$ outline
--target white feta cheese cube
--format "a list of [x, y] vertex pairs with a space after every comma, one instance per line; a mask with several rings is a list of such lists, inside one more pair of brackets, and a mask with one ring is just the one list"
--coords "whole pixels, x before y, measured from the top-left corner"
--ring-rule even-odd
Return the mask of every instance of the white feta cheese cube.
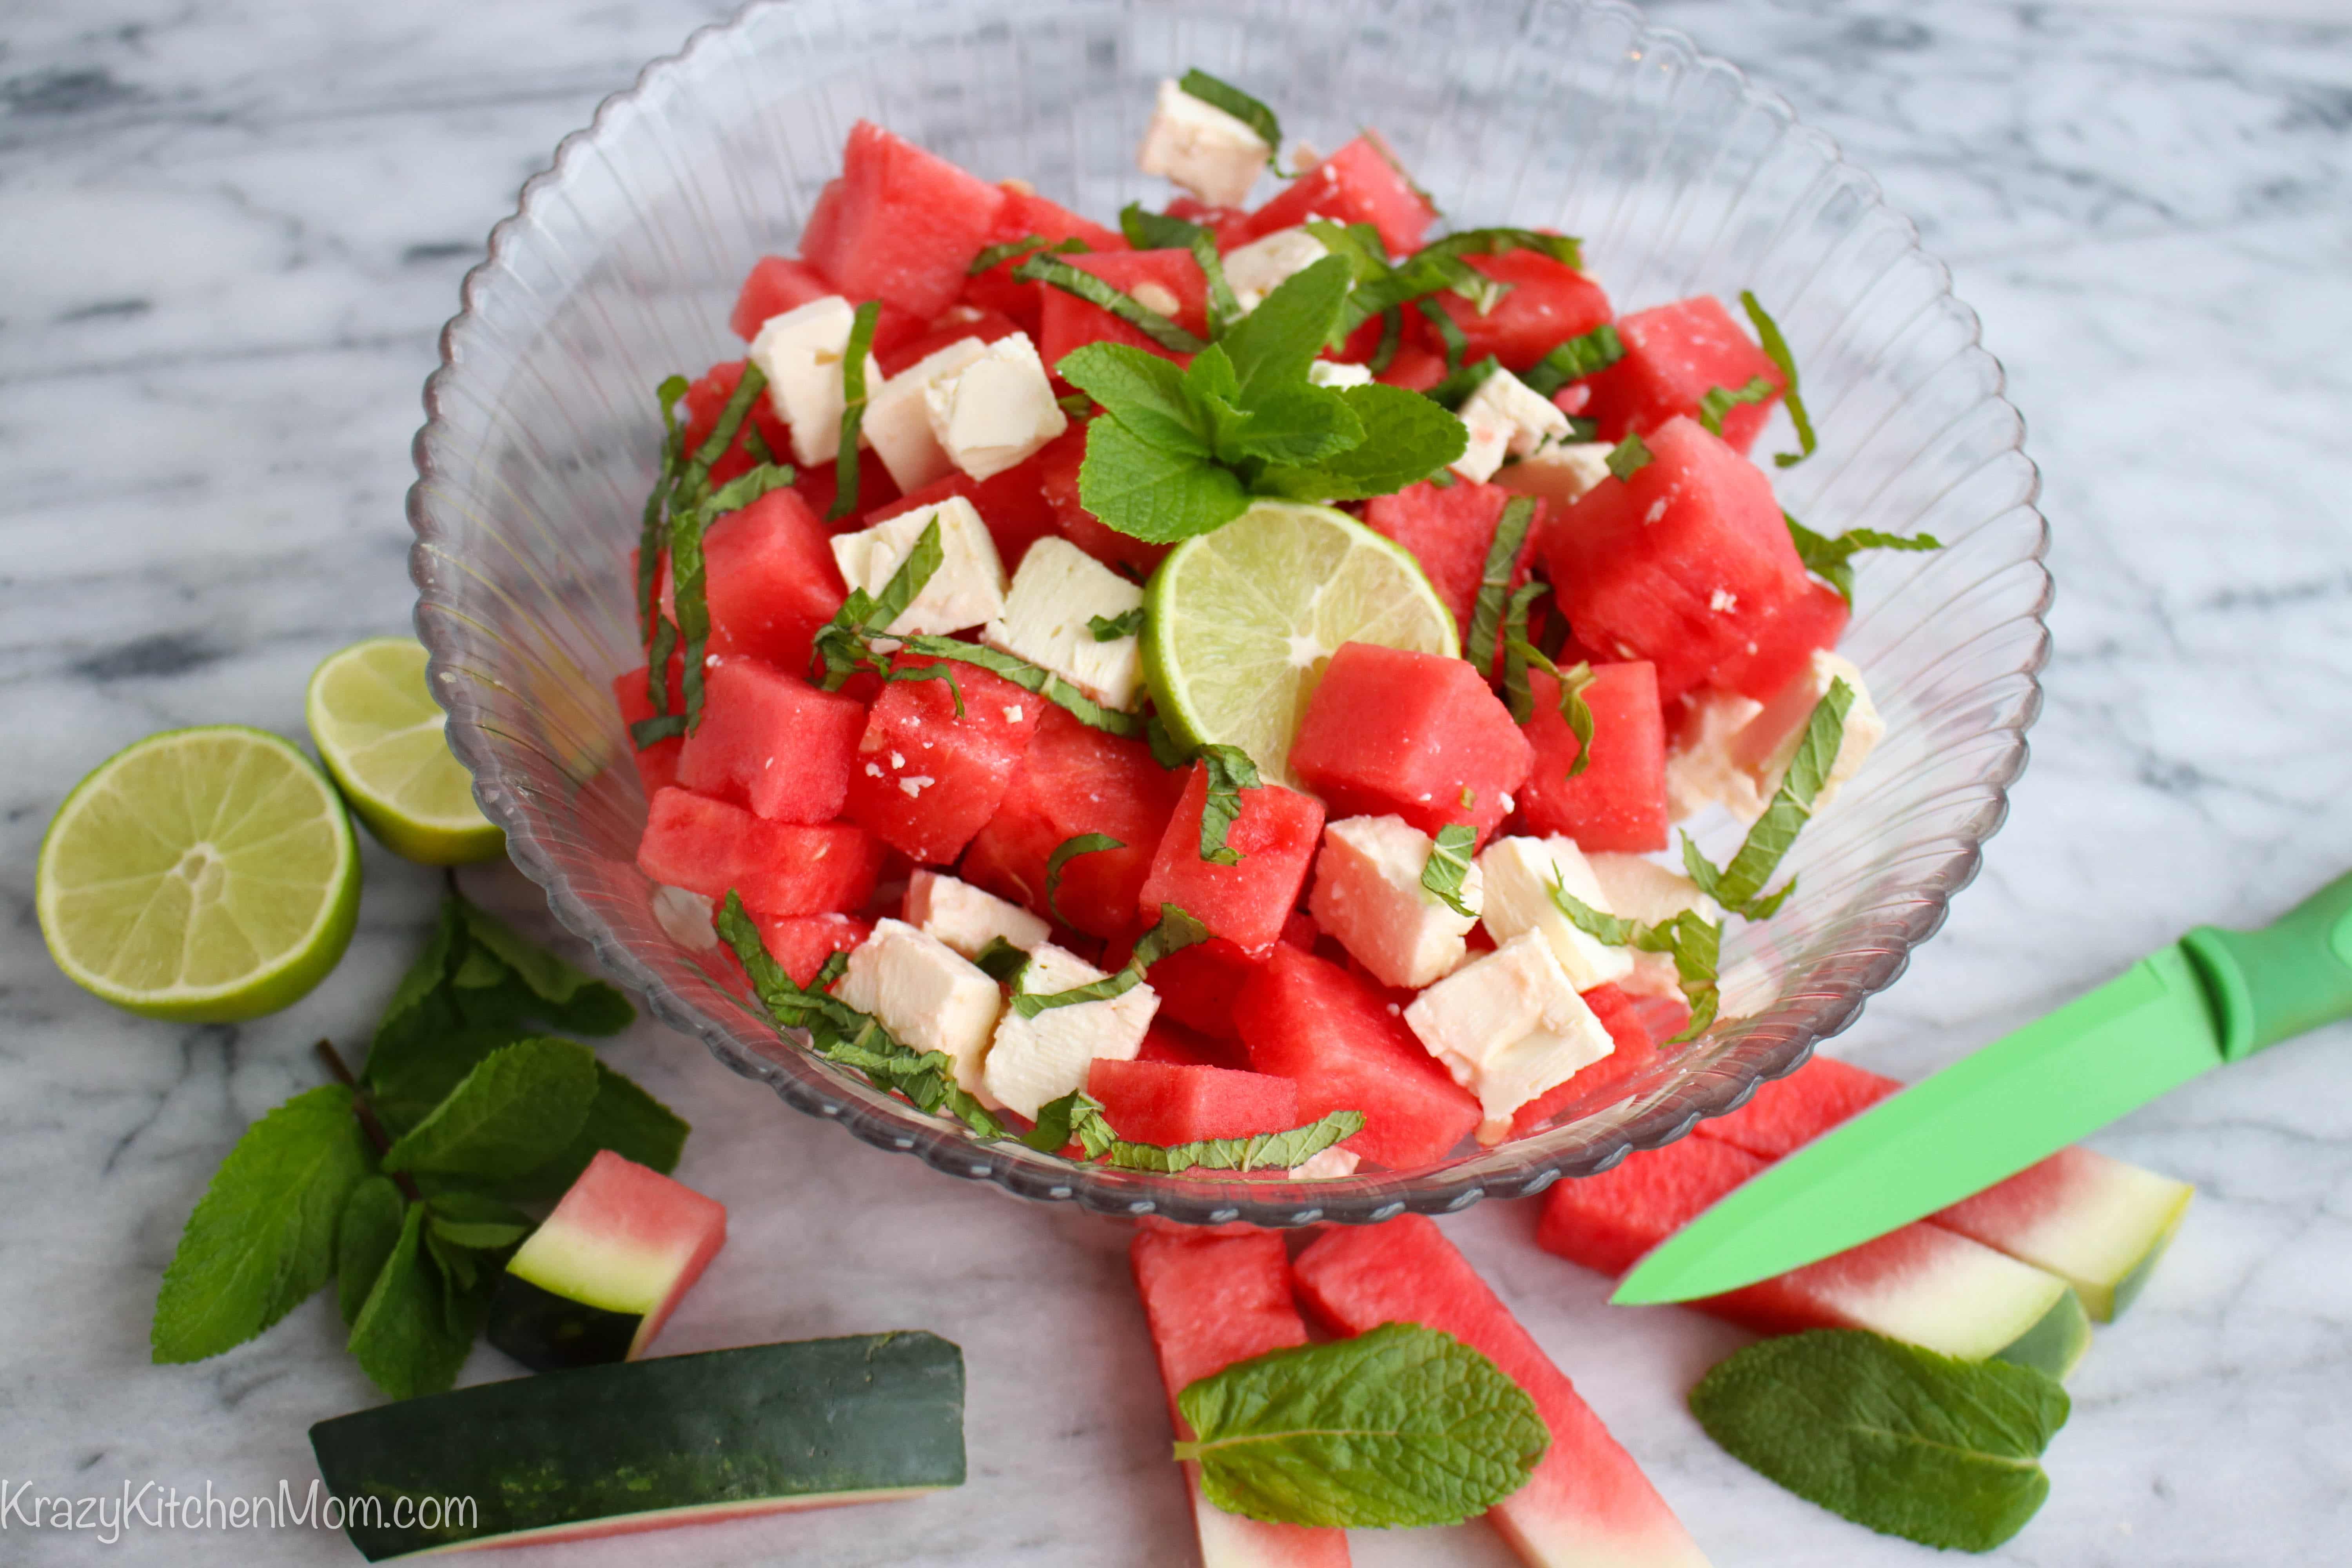
[[1339, 1179], [1355, 1173], [1360, 1157], [1353, 1151], [1333, 1146], [1325, 1149], [1311, 1156], [1302, 1164], [1287, 1169], [1286, 1177], [1294, 1181]]
[[1512, 492], [1535, 496], [1557, 506], [1563, 506], [1578, 499], [1609, 476], [1607, 458], [1612, 448], [1612, 444], [1547, 441], [1518, 461], [1506, 465], [1494, 477], [1493, 482]]
[[974, 479], [985, 479], [1019, 464], [1065, 431], [1068, 424], [1035, 347], [1025, 332], [1013, 333], [986, 345], [983, 353], [960, 370], [926, 384], [924, 399], [933, 435], [954, 465]]
[[851, 1006], [874, 1016], [901, 1043], [917, 1051], [942, 1051], [951, 1058], [956, 1083], [993, 1108], [983, 1068], [1002, 1008], [1002, 991], [995, 981], [939, 939], [899, 921], [886, 918], [876, 924], [872, 935], [852, 952], [835, 994]]
[[1467, 432], [1465, 454], [1448, 465], [1454, 472], [1471, 481], [1482, 483], [1493, 477], [1507, 455], [1511, 431], [1509, 426], [1486, 418], [1475, 421], [1469, 416], [1466, 403], [1461, 417]]
[[1308, 379], [1311, 385], [1337, 390], [1344, 390], [1350, 387], [1371, 384], [1376, 379], [1368, 365], [1347, 362], [1318, 360], [1311, 363], [1308, 368]]
[[[1092, 1059], [1133, 1060], [1160, 1004], [1157, 994], [1148, 984], [1139, 984], [1117, 997], [1045, 1009], [1031, 1019], [1008, 1005], [998, 1020], [985, 1070], [987, 1089], [1005, 1106], [1033, 1119], [1043, 1105], [1084, 1087]], [[1065, 991], [1106, 978], [1106, 973], [1055, 944], [1036, 946], [1020, 984], [1023, 992], [1043, 994]]]
[[[856, 309], [842, 296], [826, 296], [768, 319], [754, 338], [747, 355], [767, 377], [767, 394], [774, 412], [789, 425], [794, 458], [799, 464], [813, 465], [833, 460], [838, 454], [841, 419], [845, 406], [843, 370]], [[869, 394], [882, 383], [878, 369], [869, 355], [866, 374]]]
[[1240, 206], [1276, 151], [1251, 125], [1223, 110], [1184, 92], [1174, 79], [1163, 79], [1159, 86], [1155, 111], [1138, 151], [1138, 167], [1145, 174], [1167, 178], [1202, 202], [1218, 206]]
[[1613, 1050], [1613, 1040], [1582, 999], [1543, 934], [1531, 930], [1521, 933], [1425, 990], [1404, 1012], [1404, 1020], [1433, 1056], [1446, 1067], [1456, 1081], [1478, 1096], [1485, 1116], [1477, 1133], [1482, 1143], [1497, 1143], [1508, 1131], [1513, 1111]]
[[1221, 261], [1227, 279], [1244, 312], [1252, 310], [1286, 280], [1330, 254], [1322, 242], [1302, 226], [1274, 231], [1222, 255]]
[[1049, 940], [1049, 923], [1024, 908], [951, 877], [927, 869], [917, 869], [911, 875], [904, 903], [904, 919], [968, 959], [973, 959], [998, 937], [1018, 948], [1028, 951]]
[[1578, 991], [1622, 979], [1633, 967], [1629, 949], [1604, 944], [1575, 925], [1551, 900], [1550, 889], [1556, 879], [1570, 895], [1602, 913], [1614, 913], [1579, 847], [1570, 838], [1514, 837], [1495, 840], [1477, 859], [1484, 879], [1481, 920], [1499, 947], [1529, 931], [1541, 934]]
[[1763, 706], [1738, 693], [1710, 690], [1696, 695], [1686, 716], [1669, 741], [1664, 778], [1670, 818], [1678, 821], [1695, 815], [1709, 805], [1720, 802], [1737, 817], [1751, 821], [1761, 813], [1765, 801], [1758, 795], [1753, 778], [1732, 759], [1733, 741]]
[[[1385, 985], [1420, 988], [1440, 979], [1462, 961], [1475, 917], [1460, 915], [1422, 887], [1420, 879], [1434, 844], [1432, 838], [1395, 816], [1353, 817], [1327, 825], [1308, 909], [1321, 930], [1329, 933]], [[1479, 906], [1483, 877], [1475, 863], [1465, 873], [1461, 897], [1475, 910]]]
[[958, 495], [936, 504], [909, 510], [866, 530], [835, 536], [829, 544], [847, 585], [879, 595], [930, 522], [939, 522], [941, 562], [915, 598], [884, 631], [898, 637], [956, 632], [1002, 616], [1005, 606], [1005, 575], [992, 538], [974, 506]]
[[[1586, 860], [1608, 902], [1609, 912], [1653, 925], [1667, 921], [1687, 909], [1719, 925], [1725, 911], [1689, 879], [1642, 856], [1621, 853], [1592, 853]], [[1633, 972], [1614, 984], [1630, 992], [1679, 999], [1684, 996], [1677, 970], [1671, 954], [1634, 950]]]
[[1461, 405], [1459, 416], [1474, 428], [1496, 427], [1507, 431], [1507, 449], [1510, 456], [1526, 458], [1549, 442], [1567, 442], [1571, 433], [1568, 417], [1549, 399], [1535, 392], [1507, 370], [1496, 369]]
[[1812, 805], [1816, 813], [1829, 803], [1844, 783], [1853, 777], [1884, 736], [1885, 727], [1858, 668], [1843, 657], [1828, 650], [1814, 650], [1807, 668], [1789, 683], [1738, 731], [1730, 744], [1730, 760], [1752, 780], [1760, 809], [1775, 794], [1800, 745], [1812, 710], [1837, 680], [1843, 679], [1853, 689], [1853, 700], [1845, 717], [1839, 751]]
[[1141, 681], [1139, 636], [1130, 635], [1097, 641], [1089, 622], [1094, 618], [1116, 619], [1142, 606], [1143, 590], [1063, 538], [1048, 536], [1033, 542], [1015, 573], [1003, 616], [982, 628], [982, 643], [1048, 669], [1107, 707], [1126, 710], [1136, 704]]
[[954, 342], [889, 378], [870, 398], [860, 428], [902, 492], [911, 492], [947, 475], [954, 467], [931, 427], [926, 394], [933, 384], [961, 371], [984, 354], [987, 345], [976, 336]]

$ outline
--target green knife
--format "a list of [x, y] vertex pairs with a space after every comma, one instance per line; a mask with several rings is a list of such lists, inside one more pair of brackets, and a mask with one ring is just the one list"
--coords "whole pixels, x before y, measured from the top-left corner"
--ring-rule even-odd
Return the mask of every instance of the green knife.
[[2201, 925], [2109, 983], [1887, 1100], [1759, 1173], [1648, 1254], [1611, 1298], [1621, 1305], [1683, 1301], [1731, 1290], [1839, 1253], [1980, 1192], [2203, 1073], [2352, 1014], [2352, 875], [2347, 873], [2266, 928], [2244, 932]]

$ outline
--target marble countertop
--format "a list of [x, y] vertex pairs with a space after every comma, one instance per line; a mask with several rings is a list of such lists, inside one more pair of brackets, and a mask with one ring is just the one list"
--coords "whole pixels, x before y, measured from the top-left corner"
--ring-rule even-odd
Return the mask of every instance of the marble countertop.
[[[0, 968], [0, 1482], [85, 1497], [151, 1482], [233, 1496], [309, 1485], [308, 1424], [373, 1401], [323, 1300], [219, 1360], [171, 1370], [145, 1364], [153, 1286], [199, 1187], [248, 1120], [313, 1080], [312, 1039], [361, 1035], [423, 935], [436, 879], [370, 847], [361, 933], [341, 970], [292, 1011], [244, 1026], [174, 1028], [121, 1016], [79, 994], [47, 963], [31, 913], [39, 834], [70, 782], [119, 745], [165, 726], [235, 719], [299, 735], [303, 679], [329, 649], [408, 624], [402, 493], [434, 338], [487, 231], [562, 133], [719, 7], [687, 0], [431, 0], [250, 7], [216, 0], [37, 0], [11, 6], [0, 41], [0, 718], [21, 751], [0, 782], [0, 881], [14, 930]], [[1891, 1073], [1923, 1073], [2107, 975], [2197, 921], [2260, 921], [2352, 862], [2352, 28], [2285, 19], [2329, 6], [2280, 0], [2274, 18], [1959, 1], [1675, 2], [1654, 13], [1746, 66], [1874, 173], [1954, 269], [2028, 419], [2054, 536], [2056, 658], [2013, 816], [1947, 928], [1834, 1049]], [[524, 1564], [1184, 1564], [1192, 1552], [1118, 1228], [941, 1178], [789, 1111], [677, 1036], [640, 1025], [613, 1054], [698, 1126], [680, 1174], [730, 1205], [733, 1240], [664, 1338], [667, 1351], [917, 1324], [959, 1340], [971, 1363], [971, 1485], [928, 1500], [516, 1554]], [[2099, 1147], [2198, 1183], [2201, 1196], [2149, 1291], [2083, 1365], [2042, 1514], [1991, 1562], [2050, 1566], [2340, 1563], [2352, 1507], [2352, 1030], [2337, 1027], [2190, 1086], [2107, 1131]], [[1680, 1310], [1607, 1310], [1604, 1281], [1533, 1249], [1531, 1207], [1487, 1205], [1445, 1223], [1638, 1458], [1721, 1566], [1927, 1562], [1781, 1493], [1714, 1448], [1680, 1404], [1694, 1378], [1745, 1336]], [[132, 1531], [118, 1544], [26, 1527], [0, 1506], [0, 1563], [346, 1563], [353, 1554], [329, 1532]], [[1508, 1562], [1475, 1527], [1359, 1539], [1360, 1564]], [[508, 873], [476, 884], [500, 899], [530, 893]], [[468, 1377], [507, 1374], [485, 1348]]]

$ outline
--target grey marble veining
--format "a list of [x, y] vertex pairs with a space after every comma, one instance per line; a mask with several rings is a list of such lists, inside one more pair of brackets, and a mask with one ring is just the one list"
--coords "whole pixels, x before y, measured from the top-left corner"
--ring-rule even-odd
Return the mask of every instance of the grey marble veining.
[[[175, 1029], [121, 1017], [79, 994], [47, 964], [30, 911], [39, 832], [69, 783], [113, 748], [165, 725], [236, 719], [299, 735], [303, 678], [332, 647], [406, 624], [405, 456], [436, 331], [485, 233], [560, 137], [718, 6], [656, 1], [237, 6], [222, 0], [54, 0], [9, 8], [0, 37], [0, 706], [14, 755], [0, 781], [0, 887], [14, 930], [0, 974], [0, 1477], [41, 1493], [93, 1494], [148, 1481], [241, 1494], [309, 1483], [308, 1423], [371, 1401], [321, 1301], [237, 1352], [187, 1369], [145, 1365], [152, 1285], [201, 1184], [247, 1120], [313, 1080], [311, 1039], [358, 1041], [425, 930], [435, 879], [370, 848], [362, 932], [342, 969], [289, 1013], [242, 1027]], [[2199, 919], [2261, 921], [2352, 861], [2352, 29], [2032, 5], [1667, 4], [1655, 12], [1779, 89], [1879, 178], [1955, 271], [2029, 421], [2054, 533], [2057, 657], [2013, 816], [1948, 926], [1835, 1049], [1890, 1072], [1918, 1074], [2096, 981]], [[1191, 1561], [1150, 1362], [1114, 1226], [954, 1183], [793, 1115], [678, 1037], [641, 1026], [613, 1056], [698, 1124], [681, 1174], [730, 1204], [731, 1243], [665, 1338], [670, 1351], [902, 1324], [934, 1328], [967, 1347], [972, 1484], [950, 1498], [517, 1554], [522, 1564], [1160, 1564]], [[2198, 1182], [2202, 1196], [2148, 1294], [2084, 1363], [2043, 1514], [1992, 1562], [2041, 1568], [2346, 1561], [2352, 1483], [2352, 1031], [2336, 1028], [2189, 1087], [2103, 1134], [2102, 1148]], [[1855, 1530], [1776, 1490], [1714, 1450], [1679, 1405], [1691, 1381], [1745, 1336], [1686, 1312], [1605, 1310], [1603, 1282], [1531, 1248], [1532, 1208], [1486, 1205], [1447, 1223], [1723, 1564], [1914, 1563], [1926, 1552]], [[114, 1547], [6, 1523], [0, 1563], [348, 1563], [332, 1535], [135, 1532]], [[1508, 1557], [1477, 1529], [1358, 1539], [1360, 1564], [1504, 1563]], [[480, 877], [484, 896], [528, 899], [520, 879]], [[506, 1374], [486, 1350], [469, 1377]]]

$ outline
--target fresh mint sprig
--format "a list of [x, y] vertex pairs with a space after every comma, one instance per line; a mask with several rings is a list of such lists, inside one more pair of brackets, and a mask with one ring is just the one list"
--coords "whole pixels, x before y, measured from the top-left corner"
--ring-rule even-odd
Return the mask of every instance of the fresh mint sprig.
[[1801, 394], [1798, 370], [1785, 339], [1774, 318], [1761, 306], [1753, 291], [1743, 290], [1739, 300], [1757, 331], [1763, 350], [1783, 376], [1782, 396], [1799, 438], [1800, 452], [1775, 454], [1774, 462], [1780, 468], [1790, 468], [1811, 456], [1818, 447], [1815, 433]]
[[1932, 533], [1903, 536], [1860, 527], [1832, 538], [1816, 533], [1783, 510], [1784, 522], [1805, 568], [1834, 587], [1851, 608], [1853, 602], [1854, 575], [1850, 558], [1863, 550], [1881, 549], [1906, 552], [1934, 552], [1945, 547]]
[[1810, 817], [1819, 794], [1842, 749], [1845, 720], [1856, 697], [1853, 688], [1842, 679], [1835, 680], [1811, 710], [1802, 737], [1775, 794], [1728, 864], [1718, 870], [1685, 833], [1681, 853], [1688, 875], [1717, 903], [1753, 921], [1769, 918], [1794, 890], [1794, 878], [1769, 896], [1762, 890]]
[[1467, 824], [1448, 824], [1440, 828], [1419, 878], [1420, 886], [1461, 917], [1476, 918], [1480, 911], [1466, 902], [1463, 892], [1477, 836], [1475, 827]]

